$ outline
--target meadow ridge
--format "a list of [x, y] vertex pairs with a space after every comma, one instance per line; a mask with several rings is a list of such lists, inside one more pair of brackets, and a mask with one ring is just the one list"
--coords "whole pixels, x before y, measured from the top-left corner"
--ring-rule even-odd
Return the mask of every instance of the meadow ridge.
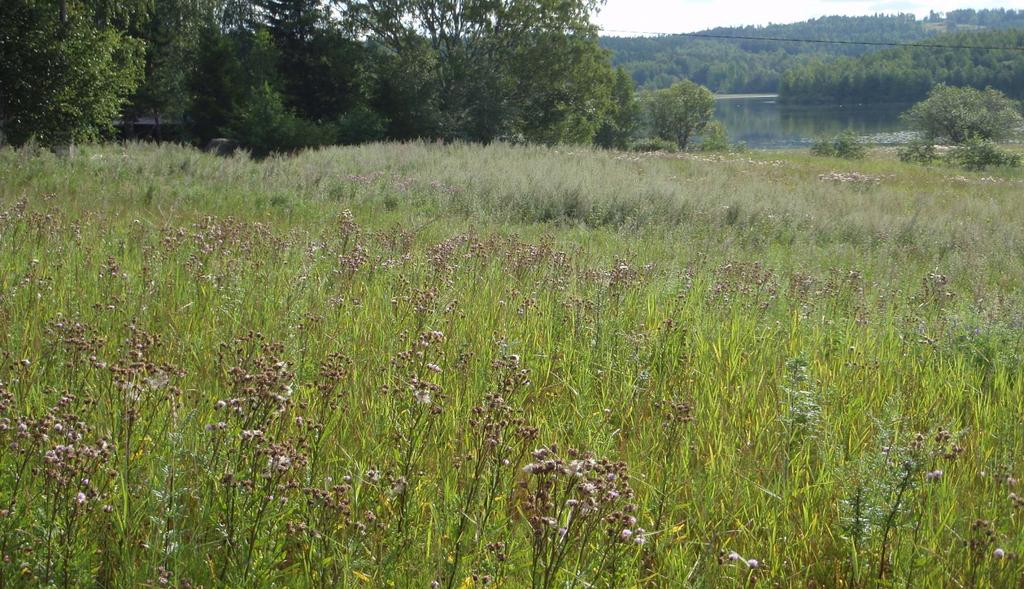
[[952, 167], [903, 164], [882, 150], [859, 162], [813, 157], [804, 152], [674, 155], [561, 148], [396, 143], [314, 150], [259, 160], [215, 157], [184, 146], [140, 144], [85, 146], [68, 161], [34, 149], [0, 149], [0, 549], [0, 587], [740, 587], [1010, 587], [1024, 580], [1024, 250], [1024, 177], [1019, 169], [973, 174]]

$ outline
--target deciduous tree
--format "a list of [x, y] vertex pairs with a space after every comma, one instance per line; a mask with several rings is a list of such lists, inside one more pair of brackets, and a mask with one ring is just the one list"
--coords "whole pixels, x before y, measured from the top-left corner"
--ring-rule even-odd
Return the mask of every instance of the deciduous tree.
[[518, 0], [338, 0], [338, 4], [349, 23], [399, 55], [418, 46], [419, 39], [425, 39], [434, 54], [432, 75], [436, 95], [423, 98], [437, 105], [439, 132], [446, 137], [485, 141], [508, 135], [543, 142], [591, 140], [610, 108], [611, 70], [607, 54], [597, 46], [597, 30], [589, 19], [603, 0], [540, 0], [525, 2]]
[[700, 135], [713, 117], [714, 109], [714, 96], [708, 89], [685, 79], [665, 89], [652, 92], [647, 98], [647, 106], [653, 131], [656, 136], [664, 140], [675, 142], [684, 151], [694, 137]]
[[0, 121], [8, 141], [18, 145], [33, 137], [44, 145], [59, 145], [95, 139], [110, 128], [129, 95], [137, 87], [143, 72], [143, 44], [110, 27], [96, 24], [100, 15], [89, 7], [88, 3], [62, 2], [56, 8], [53, 3], [30, 0], [8, 0], [4, 5], [0, 26]]

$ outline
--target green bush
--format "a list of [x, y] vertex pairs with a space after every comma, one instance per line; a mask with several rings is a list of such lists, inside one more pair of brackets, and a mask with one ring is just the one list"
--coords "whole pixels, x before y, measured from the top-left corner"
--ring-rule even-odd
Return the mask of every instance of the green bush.
[[816, 139], [812, 145], [810, 150], [812, 155], [824, 157], [833, 157], [834, 155], [832, 144], [828, 139]]
[[821, 139], [812, 144], [811, 153], [818, 156], [848, 159], [861, 159], [865, 157], [866, 153], [866, 148], [859, 138], [854, 132], [848, 130], [837, 135], [830, 139]]
[[234, 116], [227, 130], [227, 134], [249, 150], [255, 157], [263, 157], [272, 153], [293, 152], [303, 148], [323, 146], [333, 143], [336, 130], [333, 126], [322, 126], [300, 118], [284, 106], [281, 95], [268, 84], [264, 84], [253, 90], [246, 102]]
[[914, 105], [911, 109], [902, 115], [905, 121], [924, 134], [926, 139], [947, 141], [958, 145], [965, 144], [973, 138], [998, 141], [1010, 138], [1017, 133], [1024, 120], [1017, 103], [998, 90], [990, 88], [983, 90], [955, 87], [939, 84], [930, 93], [927, 99]]
[[730, 147], [727, 134], [724, 126], [720, 121], [712, 120], [706, 127], [702, 135], [699, 150], [706, 152], [717, 152], [728, 151]]
[[925, 164], [934, 162], [938, 157], [935, 147], [932, 141], [919, 139], [910, 142], [898, 148], [897, 153], [900, 160], [904, 162]]
[[1000, 149], [993, 141], [975, 138], [970, 140], [947, 156], [949, 161], [963, 167], [968, 170], [977, 171], [992, 167], [1020, 167], [1022, 159], [1021, 155]]
[[358, 144], [383, 140], [386, 135], [388, 121], [380, 114], [365, 106], [357, 106], [344, 114], [335, 125], [335, 133], [337, 142], [341, 144]]
[[836, 137], [833, 142], [834, 153], [835, 157], [847, 159], [860, 159], [866, 156], [866, 147], [855, 133], [851, 131], [845, 131]]
[[647, 152], [662, 151], [672, 153], [678, 151], [678, 147], [675, 142], [658, 138], [644, 138], [630, 143], [629, 150], [639, 152]]

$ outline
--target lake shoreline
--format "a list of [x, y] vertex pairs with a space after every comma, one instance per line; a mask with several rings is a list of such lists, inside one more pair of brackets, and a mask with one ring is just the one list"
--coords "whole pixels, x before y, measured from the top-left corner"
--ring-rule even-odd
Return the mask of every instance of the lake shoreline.
[[779, 99], [779, 94], [765, 93], [763, 94], [718, 94], [714, 95], [714, 100], [733, 100], [756, 99], [766, 100], [771, 99]]

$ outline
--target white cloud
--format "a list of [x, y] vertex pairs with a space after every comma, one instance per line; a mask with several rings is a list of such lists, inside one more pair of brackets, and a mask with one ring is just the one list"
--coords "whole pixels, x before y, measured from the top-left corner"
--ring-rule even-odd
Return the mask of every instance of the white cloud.
[[878, 13], [913, 12], [919, 16], [927, 15], [930, 9], [941, 12], [962, 8], [991, 8], [1024, 9], [1024, 0], [1009, 0], [1002, 2], [971, 2], [960, 0], [935, 0], [930, 2], [877, 0], [817, 0], [806, 2], [774, 2], [742, 0], [609, 0], [595, 21], [611, 34], [693, 32], [719, 26], [763, 25], [771, 23], [787, 23], [831, 15], [862, 15]]

